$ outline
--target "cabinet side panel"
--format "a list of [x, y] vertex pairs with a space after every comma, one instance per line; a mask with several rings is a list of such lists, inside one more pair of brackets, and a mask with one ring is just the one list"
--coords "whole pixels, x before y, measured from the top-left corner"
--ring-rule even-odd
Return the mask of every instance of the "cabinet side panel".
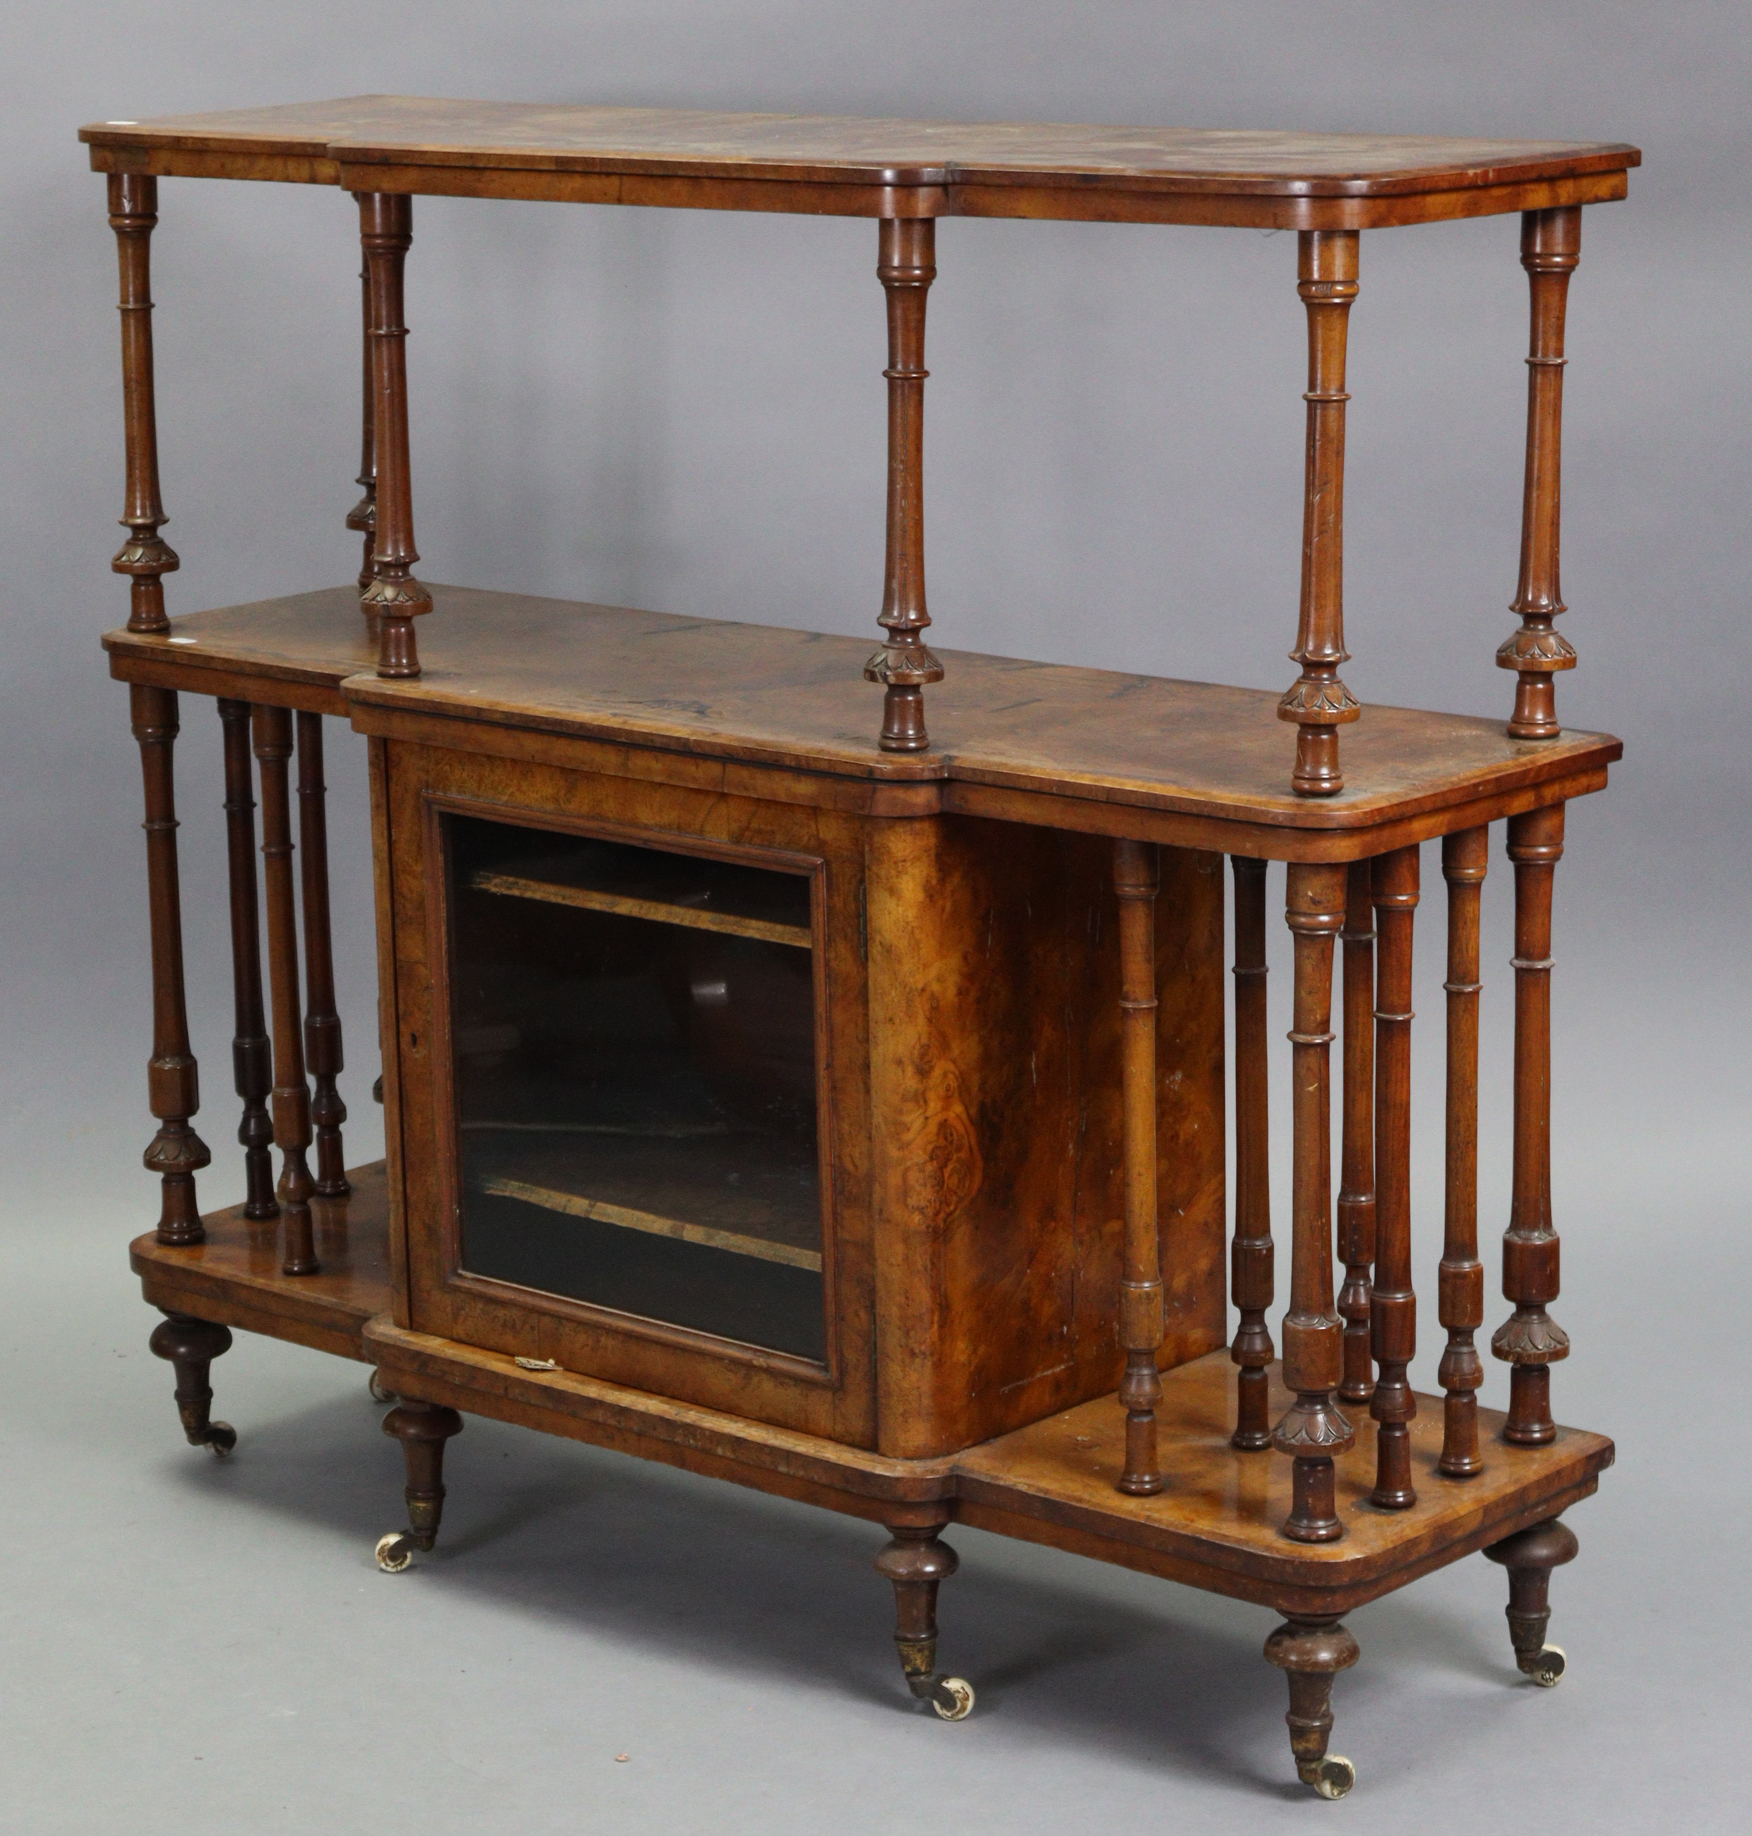
[[[969, 1445], [1115, 1388], [1120, 1364], [1116, 1326], [1122, 1226], [1118, 952], [1108, 842], [1046, 830], [954, 817], [873, 827], [870, 861], [873, 1146], [878, 1213], [879, 1446], [887, 1453], [924, 1456]], [[1165, 849], [1158, 915], [1161, 1207], [1168, 1324], [1162, 1361], [1175, 1365], [1223, 1343], [1222, 885], [1212, 857]]]

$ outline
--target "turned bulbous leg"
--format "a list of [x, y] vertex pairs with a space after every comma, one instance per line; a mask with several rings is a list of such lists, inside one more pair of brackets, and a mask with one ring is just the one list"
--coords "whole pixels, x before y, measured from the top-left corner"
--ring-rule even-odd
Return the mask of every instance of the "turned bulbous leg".
[[1327, 1752], [1332, 1725], [1331, 1692], [1335, 1675], [1355, 1664], [1360, 1654], [1356, 1639], [1338, 1620], [1291, 1617], [1268, 1637], [1263, 1651], [1268, 1661], [1286, 1673], [1291, 1704], [1286, 1719], [1299, 1778], [1324, 1798], [1335, 1799], [1345, 1796], [1355, 1783], [1355, 1768], [1349, 1760]]
[[175, 1398], [185, 1435], [190, 1445], [208, 1447], [216, 1456], [224, 1457], [235, 1447], [237, 1436], [231, 1425], [209, 1418], [213, 1393], [208, 1382], [210, 1362], [231, 1348], [232, 1335], [226, 1327], [181, 1314], [170, 1313], [153, 1331], [149, 1343], [152, 1353], [172, 1363], [176, 1374]]
[[1532, 1526], [1484, 1549], [1485, 1556], [1509, 1570], [1510, 1602], [1506, 1610], [1518, 1669], [1542, 1687], [1554, 1687], [1565, 1672], [1566, 1660], [1562, 1648], [1544, 1642], [1550, 1617], [1549, 1586], [1552, 1569], [1575, 1559], [1579, 1546], [1575, 1533], [1555, 1517]]
[[907, 1683], [915, 1698], [930, 1701], [939, 1718], [953, 1721], [965, 1718], [974, 1704], [974, 1689], [963, 1679], [944, 1675], [936, 1669], [937, 1640], [936, 1603], [939, 1582], [956, 1572], [959, 1560], [954, 1550], [937, 1539], [941, 1524], [922, 1526], [889, 1525], [892, 1539], [877, 1555], [874, 1566], [894, 1585], [897, 1615], [895, 1642]]
[[399, 1572], [408, 1566], [413, 1552], [433, 1549], [440, 1523], [445, 1492], [442, 1475], [445, 1442], [463, 1429], [462, 1417], [449, 1407], [404, 1398], [383, 1420], [383, 1431], [402, 1442], [407, 1468], [406, 1498], [409, 1523], [407, 1531], [387, 1534], [378, 1541], [375, 1552], [377, 1563], [385, 1572]]

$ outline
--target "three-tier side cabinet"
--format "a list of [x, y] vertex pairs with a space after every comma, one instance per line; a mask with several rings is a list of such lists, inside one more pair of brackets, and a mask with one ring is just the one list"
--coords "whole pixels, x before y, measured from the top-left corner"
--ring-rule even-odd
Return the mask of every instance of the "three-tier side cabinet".
[[[1625, 145], [875, 121], [367, 98], [84, 128], [120, 247], [130, 620], [104, 640], [143, 757], [153, 970], [152, 1170], [163, 1215], [132, 1247], [189, 1442], [228, 1452], [236, 1434], [211, 1416], [210, 1364], [242, 1327], [365, 1361], [406, 1455], [408, 1522], [376, 1554], [395, 1573], [438, 1534], [443, 1448], [467, 1411], [525, 1424], [860, 1516], [885, 1527], [905, 1681], [949, 1721], [969, 1712], [973, 1688], [938, 1668], [935, 1610], [957, 1520], [1270, 1606], [1300, 1779], [1336, 1798], [1355, 1774], [1328, 1746], [1333, 1678], [1359, 1656], [1344, 1613], [1478, 1550], [1507, 1567], [1518, 1670], [1549, 1686], [1565, 1661], [1545, 1639], [1550, 1572], [1577, 1551], [1561, 1513], [1594, 1491], [1612, 1443], [1553, 1422], [1550, 1373], [1565, 1356], [1551, 1200], [1550, 911], [1568, 801], [1603, 788], [1620, 742], [1559, 726], [1554, 683], [1577, 655], [1556, 627], [1564, 310], [1585, 207], [1622, 198], [1639, 154]], [[403, 296], [416, 194], [873, 217], [887, 322], [888, 540], [878, 648], [841, 637], [422, 583], [415, 573]], [[1309, 340], [1303, 569], [1294, 684], [1280, 694], [931, 649], [921, 497], [925, 312], [939, 220], [965, 216], [1294, 229]], [[148, 255], [162, 176], [331, 185], [357, 199], [364, 264], [363, 567], [356, 584], [171, 618], [156, 446]], [[1360, 705], [1341, 680], [1345, 341], [1364, 231], [1514, 212], [1532, 298], [1524, 509], [1502, 720]], [[212, 701], [223, 738], [243, 1204], [203, 1214], [196, 1061], [186, 1020], [172, 761], [181, 707]], [[348, 1169], [329, 911], [323, 719], [368, 735], [387, 1160]], [[1446, 921], [1446, 1213], [1436, 1293], [1442, 1396], [1415, 1395], [1409, 1108], [1413, 936], [1425, 843], [1439, 843]], [[1514, 1168], [1497, 1309], [1488, 1306], [1476, 1215], [1481, 913], [1494, 824], [1513, 874]], [[1277, 896], [1290, 932], [1288, 1306], [1279, 1320], [1269, 1197], [1266, 907]], [[1512, 1384], [1506, 1415], [1478, 1406], [1484, 1328]], [[1342, 1036], [1336, 1204], [1330, 1058]]]

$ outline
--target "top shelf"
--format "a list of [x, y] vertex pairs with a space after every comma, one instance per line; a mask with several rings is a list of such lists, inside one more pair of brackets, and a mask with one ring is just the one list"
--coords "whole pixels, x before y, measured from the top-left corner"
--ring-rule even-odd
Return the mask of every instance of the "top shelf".
[[1621, 199], [1640, 151], [1625, 144], [1039, 124], [981, 124], [361, 96], [303, 104], [88, 125], [80, 131], [97, 170], [328, 184], [351, 190], [876, 216], [989, 216], [1349, 230]]

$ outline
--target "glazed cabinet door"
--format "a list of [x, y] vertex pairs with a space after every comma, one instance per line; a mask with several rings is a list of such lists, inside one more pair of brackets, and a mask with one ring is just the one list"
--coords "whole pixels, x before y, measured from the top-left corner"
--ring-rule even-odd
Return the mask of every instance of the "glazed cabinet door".
[[396, 743], [389, 748], [388, 857], [391, 865], [407, 1320], [415, 1329], [782, 1425], [865, 1444], [872, 1438], [867, 1065], [862, 937], [862, 839], [856, 821], [827, 812]]

